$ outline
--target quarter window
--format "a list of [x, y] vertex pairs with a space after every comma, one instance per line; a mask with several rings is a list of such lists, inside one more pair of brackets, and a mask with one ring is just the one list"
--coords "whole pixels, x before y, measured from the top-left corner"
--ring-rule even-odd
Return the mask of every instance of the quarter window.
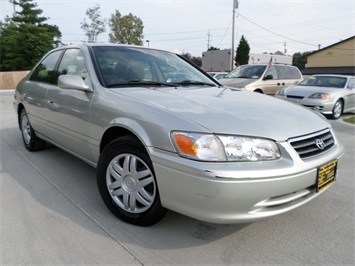
[[294, 67], [290, 67], [291, 75], [292, 75], [292, 79], [301, 79], [301, 74], [299, 70], [297, 69], [299, 68]]

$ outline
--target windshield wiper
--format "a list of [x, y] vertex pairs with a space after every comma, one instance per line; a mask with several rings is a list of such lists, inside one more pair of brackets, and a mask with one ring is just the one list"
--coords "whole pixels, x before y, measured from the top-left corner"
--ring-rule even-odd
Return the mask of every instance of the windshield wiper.
[[163, 86], [176, 87], [177, 85], [178, 84], [170, 83], [161, 82], [149, 81], [139, 81], [133, 80], [131, 81], [119, 83], [108, 84], [107, 87], [109, 88], [118, 87], [135, 86]]
[[217, 86], [217, 85], [213, 83], [209, 83], [197, 81], [189, 80], [186, 80], [179, 82], [176, 84], [187, 85], [197, 85], [212, 86]]

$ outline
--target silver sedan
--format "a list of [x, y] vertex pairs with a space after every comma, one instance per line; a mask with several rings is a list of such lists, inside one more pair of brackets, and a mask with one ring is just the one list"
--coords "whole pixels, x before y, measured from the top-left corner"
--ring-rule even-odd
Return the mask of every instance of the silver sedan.
[[276, 93], [276, 97], [284, 99], [308, 107], [332, 118], [337, 119], [345, 112], [355, 111], [355, 77], [338, 75], [312, 75], [297, 85], [282, 89]]
[[136, 46], [81, 44], [61, 47], [48, 52], [16, 89], [14, 103], [25, 147], [30, 151], [42, 150], [48, 141], [97, 168], [97, 183], [102, 198], [108, 208], [119, 218], [130, 223], [144, 226], [151, 225], [162, 219], [168, 209], [205, 221], [219, 223], [253, 222], [289, 211], [304, 204], [323, 193], [336, 182], [343, 148], [336, 137], [330, 124], [316, 113], [272, 97], [222, 86], [214, 79], [178, 55], [170, 52]]

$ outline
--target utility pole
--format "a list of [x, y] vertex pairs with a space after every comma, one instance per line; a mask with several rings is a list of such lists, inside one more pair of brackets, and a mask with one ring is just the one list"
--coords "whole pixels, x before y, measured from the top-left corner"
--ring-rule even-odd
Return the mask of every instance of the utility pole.
[[207, 52], [209, 50], [210, 46], [211, 39], [209, 38], [213, 35], [209, 33], [211, 32], [209, 31], [208, 30], [207, 37], [208, 35], [207, 46]]
[[286, 45], [288, 44], [285, 42], [284, 43], [284, 55], [286, 55], [287, 51]]
[[234, 48], [235, 30], [235, 19], [236, 9], [238, 9], [238, 0], [233, 0], [233, 10], [232, 27], [232, 40], [231, 55], [230, 70], [233, 70], [234, 66]]

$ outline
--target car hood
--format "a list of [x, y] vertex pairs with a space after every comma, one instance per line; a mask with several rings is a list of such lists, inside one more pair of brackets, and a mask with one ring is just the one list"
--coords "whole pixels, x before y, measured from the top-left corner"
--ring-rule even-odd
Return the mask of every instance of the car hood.
[[284, 88], [284, 93], [285, 91], [286, 95], [300, 96], [307, 97], [313, 94], [318, 92], [321, 93], [331, 93], [338, 92], [342, 89], [335, 89], [330, 87], [326, 87], [306, 86], [292, 86], [285, 89]]
[[251, 83], [256, 81], [255, 79], [237, 78], [222, 78], [224, 79], [220, 79], [219, 82], [220, 83], [224, 85], [239, 88], [243, 88]]
[[[171, 114], [193, 122], [212, 132], [222, 134], [233, 134], [244, 135], [268, 138], [281, 141], [296, 136], [300, 136], [324, 129], [330, 126], [327, 122], [319, 117], [319, 115], [305, 108], [274, 97], [252, 92], [236, 90], [223, 87], [194, 88], [188, 87], [180, 87], [176, 88], [164, 87], [159, 89], [153, 88], [136, 88], [114, 89], [112, 91], [134, 98], [142, 104], [146, 104], [152, 107], [161, 109], [164, 112], [170, 112]], [[186, 130], [183, 128], [174, 128], [174, 130]]]

